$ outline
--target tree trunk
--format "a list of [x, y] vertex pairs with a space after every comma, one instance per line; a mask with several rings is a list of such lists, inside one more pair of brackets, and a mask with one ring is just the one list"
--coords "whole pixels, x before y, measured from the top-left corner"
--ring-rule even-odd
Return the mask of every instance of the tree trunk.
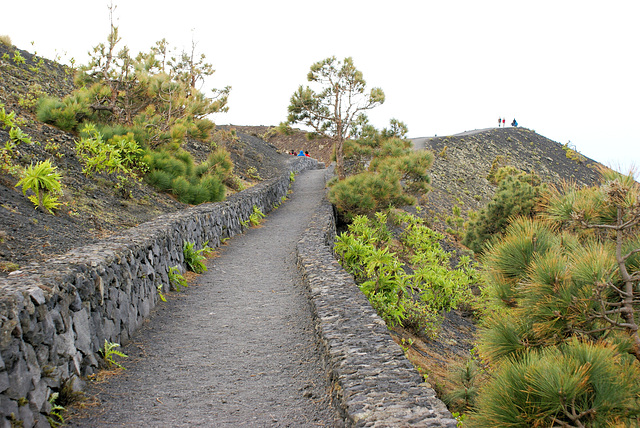
[[622, 316], [628, 326], [627, 330], [634, 343], [632, 350], [633, 355], [640, 361], [640, 341], [639, 328], [635, 318], [634, 297], [637, 297], [634, 293], [634, 283], [626, 267], [625, 259], [623, 258], [622, 251], [624, 235], [624, 230], [622, 226], [624, 222], [622, 209], [618, 206], [617, 213], [616, 246], [616, 259], [620, 275], [624, 283], [622, 299], [623, 306]]
[[343, 140], [343, 139], [339, 138], [334, 139], [334, 146], [336, 158], [336, 162], [337, 172], [339, 180], [344, 180], [346, 176], [344, 166]]

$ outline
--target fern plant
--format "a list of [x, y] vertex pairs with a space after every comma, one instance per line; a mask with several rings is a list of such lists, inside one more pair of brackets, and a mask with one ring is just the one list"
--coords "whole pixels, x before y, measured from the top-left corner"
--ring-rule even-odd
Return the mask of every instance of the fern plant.
[[163, 284], [158, 284], [157, 286], [157, 290], [159, 297], [162, 302], [167, 302], [167, 300], [163, 292]]
[[57, 427], [62, 426], [65, 422], [62, 412], [66, 411], [65, 407], [57, 403], [59, 396], [59, 392], [53, 392], [50, 396], [48, 401], [51, 407], [47, 420], [51, 427]]
[[187, 281], [182, 274], [178, 266], [169, 267], [168, 276], [171, 284], [175, 287], [176, 291], [180, 292], [180, 287], [188, 287]]
[[119, 362], [115, 360], [115, 356], [123, 358], [128, 358], [128, 356], [116, 348], [120, 348], [120, 344], [111, 342], [108, 342], [105, 338], [104, 348], [99, 352], [102, 354], [103, 358], [109, 367], [116, 367], [121, 369], [125, 369]]
[[185, 241], [183, 245], [183, 251], [185, 262], [187, 265], [188, 269], [196, 273], [202, 273], [208, 270], [203, 261], [206, 257], [206, 254], [211, 253], [213, 249], [208, 246], [208, 240], [203, 244], [203, 248], [196, 250], [194, 249], [195, 243], [191, 242]]
[[262, 219], [266, 217], [259, 208], [255, 205], [253, 207], [253, 213], [251, 214], [249, 219], [251, 224], [254, 226], [258, 226], [260, 223]]

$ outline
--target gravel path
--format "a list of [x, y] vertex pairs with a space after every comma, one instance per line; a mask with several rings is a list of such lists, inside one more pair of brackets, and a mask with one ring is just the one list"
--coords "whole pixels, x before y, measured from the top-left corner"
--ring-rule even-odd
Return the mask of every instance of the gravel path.
[[70, 421], [72, 426], [173, 426], [294, 427], [343, 426], [330, 402], [329, 389], [310, 311], [308, 297], [295, 263], [295, 246], [323, 195], [323, 170], [312, 170], [297, 176], [290, 200], [268, 216], [262, 226], [230, 240], [208, 264], [208, 272], [198, 277], [185, 292], [171, 294], [169, 302], [161, 304], [124, 350], [130, 357], [124, 362], [128, 370], [118, 372], [106, 382], [91, 385], [88, 393], [97, 395], [100, 405], [91, 407]]

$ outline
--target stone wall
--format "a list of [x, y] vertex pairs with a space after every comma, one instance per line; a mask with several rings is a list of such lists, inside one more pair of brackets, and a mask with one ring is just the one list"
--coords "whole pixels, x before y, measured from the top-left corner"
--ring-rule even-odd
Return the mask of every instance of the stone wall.
[[327, 356], [327, 370], [332, 381], [334, 398], [348, 426], [365, 427], [456, 427], [456, 421], [444, 405], [435, 395], [435, 391], [427, 385], [396, 343], [392, 339], [384, 322], [377, 314], [355, 283], [353, 277], [342, 268], [335, 258], [332, 249], [336, 234], [333, 207], [325, 200], [312, 219], [308, 228], [297, 246], [298, 263], [309, 289], [316, 319], [316, 329]]
[[49, 425], [45, 416], [50, 411], [49, 396], [65, 383], [77, 389], [82, 387], [81, 377], [95, 373], [99, 364], [99, 351], [106, 341], [125, 344], [159, 300], [158, 287], [169, 287], [168, 270], [175, 265], [184, 270], [183, 242], [195, 242], [195, 249], [200, 249], [206, 241], [213, 249], [224, 239], [243, 232], [243, 223], [252, 214], [254, 204], [264, 213], [271, 211], [289, 189], [289, 172], [319, 167], [314, 159], [300, 157], [291, 160], [287, 171], [278, 177], [231, 196], [225, 202], [205, 204], [163, 216], [93, 245], [82, 247], [40, 265], [33, 266], [0, 280], [0, 427], [11, 426], [14, 421], [25, 427]]

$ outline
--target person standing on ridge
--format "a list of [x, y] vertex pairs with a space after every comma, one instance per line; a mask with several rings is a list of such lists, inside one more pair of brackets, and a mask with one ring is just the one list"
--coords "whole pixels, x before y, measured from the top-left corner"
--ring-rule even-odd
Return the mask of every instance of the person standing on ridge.
[[505, 127], [505, 123], [506, 121], [504, 117], [502, 120], [502, 125], [503, 129]]
[[502, 120], [499, 116], [498, 125], [498, 127], [500, 127]]
[[518, 125], [518, 124], [515, 118], [514, 118], [511, 124], [513, 127], [517, 127]]

